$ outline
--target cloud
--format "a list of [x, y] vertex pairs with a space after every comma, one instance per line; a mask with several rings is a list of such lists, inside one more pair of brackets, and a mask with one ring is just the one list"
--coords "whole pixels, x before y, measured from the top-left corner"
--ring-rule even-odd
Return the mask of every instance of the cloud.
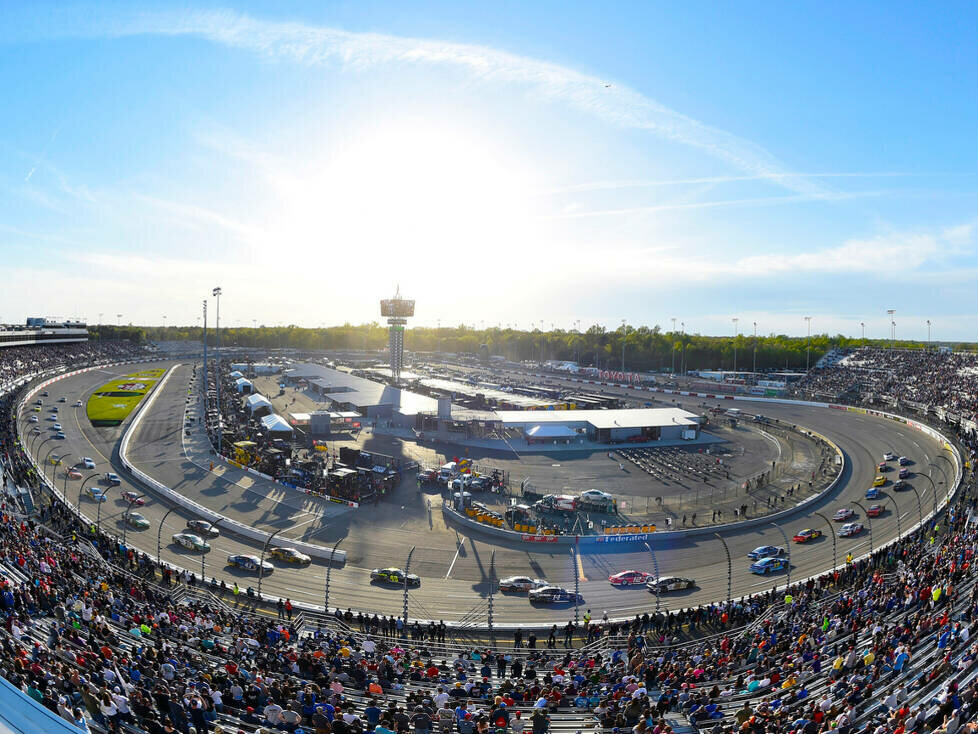
[[562, 103], [619, 127], [641, 130], [705, 152], [752, 178], [767, 179], [788, 190], [807, 195], [827, 194], [826, 186], [811, 178], [791, 173], [775, 156], [751, 141], [688, 117], [622, 84], [607, 85], [607, 80], [553, 63], [477, 45], [403, 37], [376, 33], [359, 33], [293, 22], [264, 21], [231, 11], [211, 10], [139, 15], [129, 19], [118, 19], [95, 32], [117, 36], [148, 34], [199, 37], [231, 47], [254, 52], [266, 58], [313, 66], [336, 64], [349, 69], [364, 69], [384, 65], [430, 65], [456, 67], [483, 82], [516, 85], [531, 91], [535, 97]]

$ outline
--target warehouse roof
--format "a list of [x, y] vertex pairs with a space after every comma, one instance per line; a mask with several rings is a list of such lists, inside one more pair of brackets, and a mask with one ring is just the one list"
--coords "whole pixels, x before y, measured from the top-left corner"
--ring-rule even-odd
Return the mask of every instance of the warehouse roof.
[[648, 408], [644, 409], [541, 411], [496, 411], [503, 424], [586, 423], [598, 429], [663, 427], [674, 425], [691, 426], [698, 425], [697, 416], [693, 413], [677, 408]]

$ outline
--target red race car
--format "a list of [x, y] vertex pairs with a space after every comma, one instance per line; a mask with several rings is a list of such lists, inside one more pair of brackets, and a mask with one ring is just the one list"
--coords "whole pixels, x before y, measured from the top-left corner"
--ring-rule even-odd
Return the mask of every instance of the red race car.
[[793, 541], [797, 543], [804, 543], [821, 537], [822, 533], [818, 530], [809, 528], [802, 530], [793, 536]]
[[866, 513], [868, 517], [878, 517], [883, 513], [884, 509], [882, 505], [877, 504], [873, 504], [868, 508]]

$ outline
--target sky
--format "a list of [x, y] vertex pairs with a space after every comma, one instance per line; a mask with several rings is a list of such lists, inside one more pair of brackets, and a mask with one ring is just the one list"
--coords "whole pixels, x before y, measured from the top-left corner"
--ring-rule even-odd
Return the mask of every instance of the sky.
[[893, 322], [899, 338], [941, 340], [977, 340], [975, 294], [978, 277], [978, 94], [978, 49], [972, 41], [978, 10], [974, 3], [775, 3], [377, 2], [372, 0], [215, 5], [191, 3], [28, 3], [0, 0], [0, 240], [6, 284], [0, 291], [0, 321], [16, 323], [31, 315], [141, 324], [195, 324], [213, 287], [222, 287], [222, 323], [317, 326], [380, 320], [378, 301], [396, 291], [417, 300], [415, 324], [552, 328], [652, 326], [703, 334], [804, 333], [823, 333], [886, 338]]

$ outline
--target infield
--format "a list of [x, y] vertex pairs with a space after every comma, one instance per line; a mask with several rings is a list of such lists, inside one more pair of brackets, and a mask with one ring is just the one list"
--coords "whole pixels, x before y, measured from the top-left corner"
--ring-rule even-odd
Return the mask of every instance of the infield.
[[135, 372], [108, 382], [98, 388], [89, 398], [86, 407], [86, 415], [93, 426], [116, 426], [122, 423], [162, 376], [165, 370], [161, 369], [152, 369]]

